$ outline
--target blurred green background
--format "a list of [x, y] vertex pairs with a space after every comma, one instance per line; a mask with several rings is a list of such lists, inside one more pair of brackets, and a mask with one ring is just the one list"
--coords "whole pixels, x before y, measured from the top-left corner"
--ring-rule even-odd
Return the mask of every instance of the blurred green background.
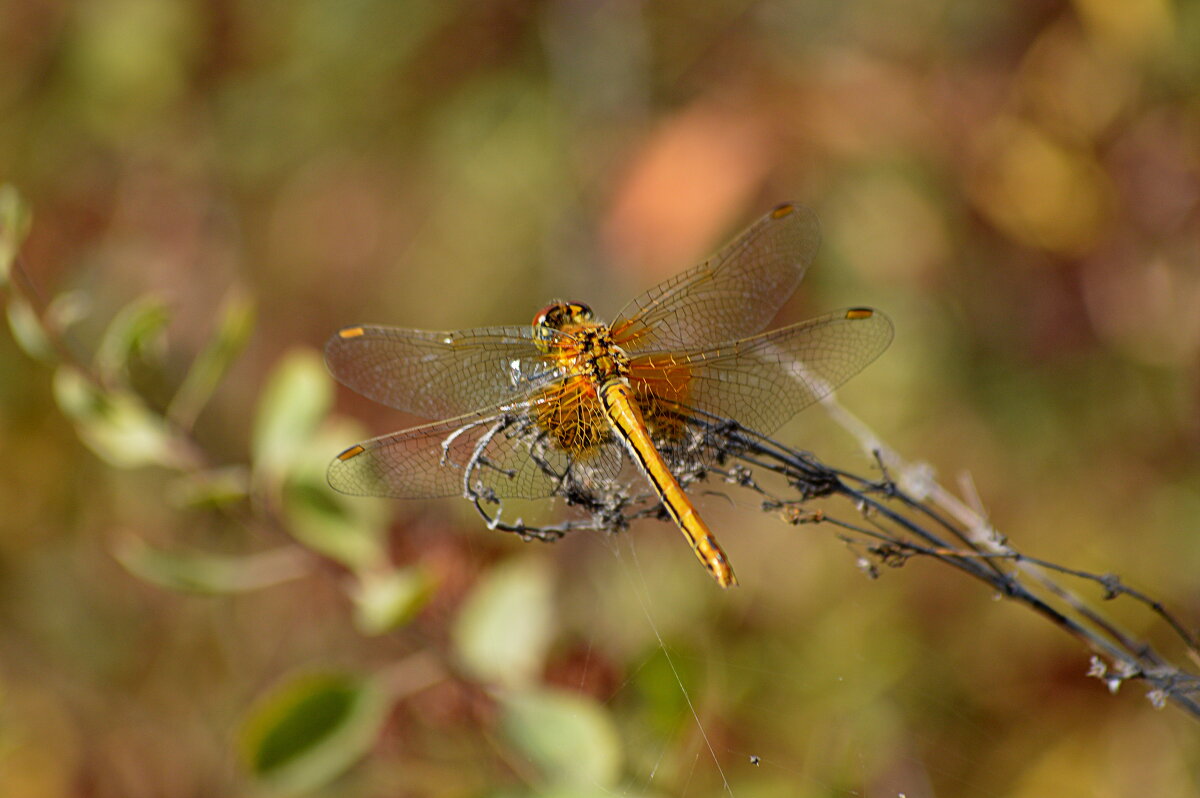
[[[340, 750], [369, 752], [321, 793], [354, 796], [630, 795], [1189, 796], [1200, 790], [1197, 724], [1173, 708], [1155, 712], [1134, 682], [1113, 697], [1087, 673], [1088, 652], [1038, 618], [933, 563], [916, 562], [869, 582], [826, 528], [786, 526], [756, 511], [753, 496], [700, 503], [737, 568], [742, 587], [719, 592], [667, 524], [645, 523], [618, 539], [586, 533], [547, 547], [487, 531], [461, 502], [337, 504], [361, 538], [336, 539], [276, 502], [293, 459], [320, 465], [357, 438], [415, 422], [339, 389], [334, 399], [311, 353], [336, 328], [361, 321], [443, 329], [525, 321], [552, 297], [581, 298], [609, 317], [631, 296], [698, 260], [772, 205], [794, 198], [818, 210], [826, 241], [787, 318], [858, 304], [882, 308], [897, 325], [893, 347], [842, 392], [842, 400], [907, 457], [930, 462], [948, 485], [968, 471], [991, 518], [1020, 550], [1093, 572], [1115, 571], [1195, 624], [1200, 597], [1200, 3], [1163, 0], [635, 3], [631, 0], [431, 2], [4, 0], [0, 4], [0, 181], [17, 185], [35, 210], [25, 263], [47, 301], [67, 294], [87, 307], [67, 337], [88, 358], [120, 309], [147, 295], [161, 300], [166, 340], [116, 371], [148, 410], [166, 408], [195, 357], [253, 301], [258, 324], [194, 427], [205, 466], [117, 468], [94, 455], [54, 401], [87, 392], [0, 336], [0, 794], [23, 797], [236, 795], [287, 789], [240, 759], [268, 718], [317, 678], [333, 712], [366, 718]], [[282, 556], [279, 585], [201, 595], [147, 582], [241, 567], [260, 553]], [[812, 408], [781, 436], [853, 471], [871, 469], [853, 443]], [[220, 471], [255, 497], [214, 511], [180, 506], [180, 490], [212, 466], [252, 463], [253, 471]], [[1179, 662], [1186, 656], [1147, 612], [1104, 605]], [[356, 715], [337, 701], [349, 694], [367, 708]], [[179, 551], [221, 558], [175, 563]]]

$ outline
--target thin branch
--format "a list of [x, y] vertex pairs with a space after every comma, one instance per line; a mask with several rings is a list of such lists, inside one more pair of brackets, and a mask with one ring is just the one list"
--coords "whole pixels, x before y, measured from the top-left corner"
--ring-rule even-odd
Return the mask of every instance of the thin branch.
[[[872, 576], [879, 576], [879, 566], [898, 568], [914, 557], [926, 557], [968, 574], [1005, 598], [1023, 605], [1085, 644], [1095, 653], [1088, 674], [1100, 678], [1114, 691], [1124, 682], [1139, 679], [1151, 686], [1149, 697], [1157, 707], [1169, 701], [1200, 720], [1200, 676], [1174, 663], [1055, 577], [1068, 577], [1101, 586], [1103, 602], [1127, 596], [1163, 620], [1181, 644], [1186, 655], [1198, 661], [1197, 636], [1158, 599], [1126, 586], [1113, 574], [1095, 574], [1023, 554], [978, 511], [936, 482], [927, 467], [908, 463], [863, 424], [830, 399], [825, 401], [832, 416], [858, 439], [879, 467], [880, 477], [871, 478], [826, 466], [810, 453], [797, 450], [724, 419], [693, 412], [683, 419], [694, 433], [681, 449], [675, 444], [677, 477], [684, 487], [713, 474], [728, 484], [761, 495], [763, 511], [781, 512], [790, 523], [826, 524], [838, 530], [837, 537], [859, 553], [859, 564]], [[501, 524], [498, 513], [485, 514], [478, 495], [470, 496], [493, 527], [541, 539], [556, 539], [574, 529], [624, 529], [635, 517], [666, 516], [652, 499], [642, 496], [638, 502], [625, 494], [626, 486], [616, 483], [604, 490], [572, 498], [585, 517], [550, 527]], [[824, 511], [805, 511], [805, 503], [824, 496], [845, 498], [860, 518], [855, 522]], [[788, 493], [779, 496], [765, 489], [756, 472], [773, 473], [785, 479]]]

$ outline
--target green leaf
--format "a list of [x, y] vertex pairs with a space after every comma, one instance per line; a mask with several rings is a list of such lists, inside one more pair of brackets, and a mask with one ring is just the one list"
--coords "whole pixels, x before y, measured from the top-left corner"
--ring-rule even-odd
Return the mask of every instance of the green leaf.
[[6, 183], [0, 186], [0, 288], [7, 285], [13, 262], [31, 226], [32, 216], [30, 209], [13, 184]]
[[311, 790], [327, 784], [368, 753], [377, 738], [386, 718], [389, 705], [388, 695], [374, 682], [351, 674], [323, 673], [296, 677], [276, 688], [259, 702], [244, 722], [240, 742], [242, 757], [249, 771], [256, 777], [275, 789], [291, 792]]
[[241, 465], [230, 466], [185, 473], [173, 486], [170, 495], [171, 500], [178, 506], [194, 509], [210, 509], [224, 507], [245, 500], [248, 496], [250, 490], [248, 469]]
[[113, 319], [108, 326], [96, 351], [93, 362], [97, 373], [106, 381], [117, 381], [123, 374], [131, 356], [143, 354], [163, 348], [161, 335], [170, 318], [166, 306], [159, 298], [152, 296], [143, 296], [126, 305]]
[[56, 295], [48, 304], [45, 314], [45, 326], [61, 335], [66, 330], [88, 316], [91, 310], [92, 304], [91, 300], [85, 292], [80, 290], [71, 290]]
[[582, 695], [555, 689], [537, 688], [502, 694], [500, 700], [502, 708], [501, 727], [505, 737], [535, 765], [549, 785], [596, 790], [615, 789], [621, 771], [622, 757], [619, 735], [612, 719], [596, 701]]
[[91, 382], [75, 368], [61, 365], [55, 372], [54, 391], [59, 406], [74, 422], [80, 437], [98, 456], [117, 467], [132, 468], [150, 465], [181, 467], [185, 460], [161, 418], [148, 410], [134, 394], [121, 390], [104, 390]]
[[335, 559], [357, 573], [372, 572], [387, 566], [384, 538], [391, 506], [389, 502], [339, 495], [327, 484], [326, 471], [333, 454], [345, 447], [345, 441], [363, 437], [365, 433], [357, 423], [337, 416], [331, 416], [302, 444], [291, 462], [280, 492], [280, 502], [284, 519], [292, 536], [309, 548]]
[[167, 417], [182, 427], [190, 428], [231, 366], [243, 349], [253, 330], [255, 317], [255, 306], [253, 299], [240, 290], [235, 289], [227, 295], [219, 312], [217, 325], [213, 336], [205, 348], [196, 358], [167, 411]]
[[121, 542], [114, 553], [119, 562], [134, 575], [150, 583], [176, 591], [209, 594], [242, 593], [275, 585], [305, 575], [310, 569], [311, 559], [297, 548], [291, 546], [247, 556], [228, 556], [191, 552], [173, 552], [152, 548], [139, 539], [131, 537]]
[[19, 296], [12, 296], [7, 307], [7, 316], [10, 329], [16, 342], [29, 357], [42, 362], [51, 362], [56, 359], [53, 347], [40, 320], [31, 305]]
[[[647, 658], [642, 661], [636, 673], [629, 678], [629, 690], [634, 699], [632, 704], [637, 707], [636, 724], [648, 733], [668, 738], [681, 733], [681, 729], [690, 726], [694, 721], [689, 709], [688, 696], [701, 691], [704, 677], [698, 664], [705, 659], [681, 643], [674, 644], [669, 639], [665, 646], [660, 646]], [[676, 650], [682, 648], [683, 656], [671, 657], [667, 649]]]
[[382, 543], [382, 525], [374, 522], [376, 514], [368, 513], [370, 502], [349, 500], [333, 491], [322, 478], [297, 475], [288, 480], [282, 492], [284, 517], [289, 531], [293, 537], [311, 549], [340, 562], [355, 571], [366, 571], [378, 567], [385, 559]]
[[509, 687], [521, 687], [536, 682], [542, 671], [544, 660], [554, 632], [555, 621], [553, 609], [554, 596], [553, 576], [548, 563], [540, 557], [525, 557], [508, 561], [492, 569], [474, 589], [464, 602], [454, 630], [454, 639], [459, 659], [471, 674], [482, 681]]
[[426, 605], [433, 594], [435, 585], [431, 575], [424, 569], [417, 567], [407, 567], [379, 573], [364, 572], [352, 597], [355, 605], [355, 623], [357, 628], [366, 635], [380, 635], [406, 624]]
[[331, 407], [333, 396], [333, 386], [319, 354], [309, 349], [297, 349], [286, 355], [269, 378], [260, 401], [254, 430], [253, 451], [256, 474], [276, 482], [297, 458]]

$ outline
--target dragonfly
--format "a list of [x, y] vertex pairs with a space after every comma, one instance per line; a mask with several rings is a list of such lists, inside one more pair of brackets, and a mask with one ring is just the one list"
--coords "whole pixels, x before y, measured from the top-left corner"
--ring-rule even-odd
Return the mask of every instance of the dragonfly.
[[416, 499], [455, 496], [496, 500], [597, 495], [632, 474], [645, 480], [700, 562], [722, 588], [738, 584], [730, 560], [680, 484], [681, 474], [694, 464], [697, 447], [689, 443], [694, 418], [725, 418], [763, 435], [773, 433], [802, 409], [823, 398], [877, 357], [893, 339], [892, 323], [878, 310], [857, 306], [764, 332], [812, 263], [821, 235], [813, 212], [792, 203], [777, 206], [706, 261], [659, 284], [631, 301], [606, 325], [582, 302], [556, 301], [537, 312], [531, 325], [488, 327], [442, 332], [382, 326], [351, 326], [334, 333], [324, 349], [328, 368], [337, 380], [365, 397], [432, 422], [354, 444], [336, 456], [326, 474], [331, 487], [344, 494]]

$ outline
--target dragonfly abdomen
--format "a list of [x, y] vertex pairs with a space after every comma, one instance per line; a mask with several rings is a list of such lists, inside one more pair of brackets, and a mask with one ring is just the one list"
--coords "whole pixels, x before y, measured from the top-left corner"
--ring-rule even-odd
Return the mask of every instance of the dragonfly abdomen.
[[736, 577], [723, 550], [672, 473], [650, 437], [644, 418], [635, 401], [633, 390], [623, 378], [613, 378], [606, 381], [599, 390], [600, 403], [614, 432], [623, 442], [632, 459], [636, 462], [700, 561], [722, 587], [737, 585]]

